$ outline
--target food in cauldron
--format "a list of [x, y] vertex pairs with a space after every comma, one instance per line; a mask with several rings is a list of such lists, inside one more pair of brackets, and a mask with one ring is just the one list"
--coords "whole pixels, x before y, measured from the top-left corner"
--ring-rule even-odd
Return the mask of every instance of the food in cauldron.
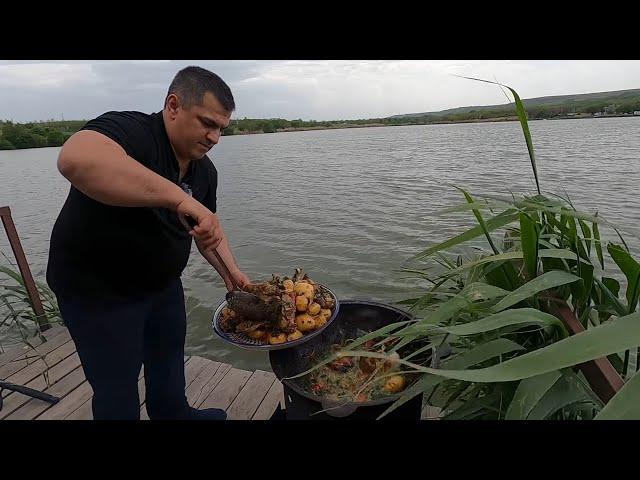
[[220, 326], [224, 332], [243, 334], [263, 344], [280, 344], [293, 341], [322, 327], [331, 317], [336, 306], [335, 298], [321, 285], [312, 280], [301, 268], [296, 268], [292, 279], [286, 276], [281, 278], [274, 273], [270, 281], [245, 285], [244, 290], [258, 296], [268, 306], [267, 311], [272, 312], [260, 321], [254, 321], [244, 318], [232, 309], [226, 306], [221, 313]]
[[[366, 402], [403, 391], [407, 387], [406, 372], [401, 371], [400, 358], [397, 352], [392, 352], [384, 358], [342, 356], [324, 365], [310, 373], [307, 388], [316, 395], [332, 400], [339, 401], [343, 400], [357, 402]], [[362, 345], [361, 350], [385, 354], [390, 348], [393, 340], [381, 343], [374, 340], [369, 340]], [[341, 344], [332, 344], [329, 350], [329, 354], [334, 354], [345, 347], [349, 342]]]

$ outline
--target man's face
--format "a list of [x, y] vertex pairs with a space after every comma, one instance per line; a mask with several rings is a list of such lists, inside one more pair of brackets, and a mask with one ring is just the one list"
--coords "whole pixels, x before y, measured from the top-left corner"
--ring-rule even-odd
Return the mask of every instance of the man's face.
[[201, 104], [185, 108], [180, 105], [181, 100], [177, 99], [177, 106], [173, 109], [171, 100], [169, 101], [170, 119], [169, 136], [178, 157], [190, 160], [196, 160], [202, 158], [219, 140], [222, 131], [229, 125], [231, 113], [226, 111], [213, 94], [207, 91]]

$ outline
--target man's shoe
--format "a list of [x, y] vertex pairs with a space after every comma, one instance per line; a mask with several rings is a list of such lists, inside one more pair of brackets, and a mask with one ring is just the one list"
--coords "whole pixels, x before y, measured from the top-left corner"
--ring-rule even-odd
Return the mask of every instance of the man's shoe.
[[197, 409], [190, 407], [190, 420], [227, 420], [227, 415], [225, 410], [215, 408], [201, 409]]

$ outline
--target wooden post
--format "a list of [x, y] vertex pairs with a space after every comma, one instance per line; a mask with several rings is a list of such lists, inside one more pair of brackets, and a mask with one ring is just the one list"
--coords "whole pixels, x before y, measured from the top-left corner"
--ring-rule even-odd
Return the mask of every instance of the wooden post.
[[11, 214], [10, 207], [0, 207], [0, 215], [12, 249], [25, 285], [33, 309], [37, 317], [38, 324], [43, 332], [51, 327], [46, 320], [46, 315], [27, 261], [14, 223]]
[[[624, 385], [624, 381], [608, 358], [604, 357], [576, 365], [583, 373], [595, 394], [606, 404]], [[559, 298], [547, 297], [550, 301], [551, 313], [562, 321], [566, 328], [574, 335], [586, 331], [583, 326], [566, 303]]]

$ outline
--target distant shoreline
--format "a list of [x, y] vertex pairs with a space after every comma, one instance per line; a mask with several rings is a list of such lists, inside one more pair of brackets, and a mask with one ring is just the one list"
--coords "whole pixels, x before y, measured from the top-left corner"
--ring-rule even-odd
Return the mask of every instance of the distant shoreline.
[[[512, 122], [519, 122], [518, 116], [509, 116], [507, 117], [501, 117], [482, 119], [452, 120], [446, 120], [412, 123], [384, 124], [376, 123], [351, 125], [347, 124], [341, 124], [330, 126], [304, 127], [290, 127], [277, 130], [273, 132], [253, 131], [237, 131], [237, 133], [222, 135], [228, 137], [280, 133], [321, 130], [352, 129], [362, 128], [381, 127], [419, 126], [432, 125], [456, 124], [473, 123], [489, 123]], [[640, 117], [639, 115], [627, 114], [612, 114], [595, 116], [582, 114], [573, 116], [561, 116], [549, 118], [529, 118], [528, 122], [547, 120], [568, 120], [591, 119], [630, 117]], [[4, 149], [0, 148], [0, 152], [5, 151], [27, 150], [37, 148], [61, 148], [59, 147], [43, 145], [9, 149]]]
[[[439, 125], [477, 123], [518, 122], [516, 103], [510, 102], [504, 104], [467, 106], [451, 108], [445, 110], [391, 115], [386, 117], [351, 119], [339, 118], [325, 121], [275, 118], [233, 118], [222, 135], [227, 136], [291, 132], [396, 126]], [[523, 99], [522, 103], [529, 121], [640, 116], [640, 88], [632, 89], [569, 95], [560, 95]], [[86, 120], [59, 120], [51, 119], [46, 121], [35, 121], [24, 123], [15, 123], [10, 120], [0, 120], [0, 150], [25, 149], [43, 147], [57, 147], [63, 145], [65, 141], [85, 124]]]
[[[511, 116], [509, 117], [501, 117], [486, 119], [476, 119], [449, 121], [436, 121], [416, 123], [388, 124], [379, 124], [374, 123], [370, 124], [354, 125], [321, 126], [317, 127], [303, 127], [280, 129], [274, 132], [250, 131], [243, 131], [226, 136], [237, 136], [267, 134], [295, 132], [300, 131], [346, 129], [381, 127], [421, 126], [428, 125], [476, 123], [513, 122], [519, 122], [518, 116]], [[565, 116], [549, 118], [540, 118], [536, 119], [528, 118], [528, 122], [547, 120], [566, 120], [595, 119], [619, 117], [639, 117], [638, 115], [628, 114], [612, 114], [597, 116], [588, 115], [580, 116]]]

